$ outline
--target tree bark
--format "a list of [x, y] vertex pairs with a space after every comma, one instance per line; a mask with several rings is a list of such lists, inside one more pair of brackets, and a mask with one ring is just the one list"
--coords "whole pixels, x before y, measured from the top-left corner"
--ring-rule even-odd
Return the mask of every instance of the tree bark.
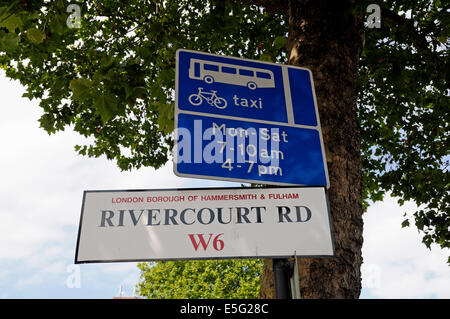
[[[313, 74], [330, 180], [330, 188], [328, 192], [336, 256], [331, 258], [301, 258], [297, 260], [299, 268], [300, 287], [302, 298], [358, 298], [361, 290], [362, 238], [363, 223], [362, 219], [360, 138], [356, 107], [357, 99], [357, 80], [358, 64], [364, 41], [364, 31], [362, 15], [351, 12], [351, 1], [301, 0], [290, 0], [288, 8], [289, 33], [288, 42], [289, 64], [310, 68]], [[264, 266], [261, 282], [260, 298], [274, 298], [272, 263], [268, 259]]]

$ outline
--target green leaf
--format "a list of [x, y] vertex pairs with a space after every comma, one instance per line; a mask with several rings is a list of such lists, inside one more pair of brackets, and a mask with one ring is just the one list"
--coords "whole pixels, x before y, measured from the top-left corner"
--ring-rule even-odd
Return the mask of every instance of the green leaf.
[[259, 60], [269, 62], [273, 62], [272, 59], [271, 55], [267, 53], [265, 53], [261, 55], [259, 59]]
[[361, 53], [362, 58], [363, 57], [366, 57], [366, 51], [364, 46]]
[[22, 97], [27, 98], [30, 100], [32, 100], [34, 96], [33, 96], [32, 92], [24, 92], [26, 93], [22, 94]]
[[42, 128], [50, 134], [55, 132], [55, 118], [50, 114], [47, 113], [43, 114], [39, 120], [40, 124], [41, 129]]
[[66, 26], [66, 20], [65, 15], [59, 15], [52, 19], [50, 23], [50, 29], [52, 33], [57, 33], [55, 34], [61, 35], [64, 33]]
[[107, 94], [100, 94], [94, 99], [94, 103], [98, 113], [101, 117], [104, 124], [105, 123], [120, 113], [120, 110], [118, 106], [118, 101], [113, 95]]
[[410, 224], [408, 219], [407, 219], [403, 221], [401, 225], [403, 227], [401, 228], [409, 227]]
[[6, 6], [0, 7], [0, 21], [2, 21], [6, 19], [10, 14], [10, 10], [16, 6], [17, 6], [18, 2], [18, 0], [14, 0], [16, 1], [9, 1], [9, 6]]
[[73, 95], [72, 98], [79, 101], [83, 101], [86, 100], [89, 95], [89, 92], [92, 86], [92, 82], [88, 79], [82, 78], [71, 80], [69, 86], [72, 91]]
[[287, 42], [287, 37], [283, 36], [279, 36], [275, 38], [273, 45], [276, 50], [279, 50], [285, 46]]
[[4, 27], [8, 29], [10, 33], [11, 32], [15, 32], [15, 29], [18, 28], [22, 27], [23, 23], [22, 19], [18, 16], [14, 14], [5, 19], [5, 20], [0, 19], [0, 27]]
[[4, 51], [8, 53], [10, 53], [16, 50], [18, 46], [19, 40], [19, 36], [15, 33], [7, 33], [0, 37], [0, 51]]
[[165, 134], [170, 134], [174, 129], [174, 105], [172, 104], [155, 103], [158, 111], [158, 118], [157, 122], [160, 130]]
[[114, 64], [115, 60], [114, 56], [104, 56], [101, 60], [101, 64], [103, 69], [108, 70]]
[[170, 83], [174, 81], [175, 74], [175, 70], [173, 69], [165, 69], [160, 72], [159, 77], [160, 81], [165, 85], [169, 85]]
[[133, 87], [129, 85], [125, 85], [124, 87], [125, 89], [125, 95], [126, 99], [130, 99], [136, 100], [137, 98], [141, 98], [147, 94], [147, 88], [141, 86]]
[[37, 45], [43, 42], [46, 37], [44, 33], [42, 33], [39, 29], [33, 28], [31, 28], [27, 30], [27, 38], [33, 43]]
[[417, 217], [416, 220], [415, 224], [416, 226], [419, 230], [423, 230], [424, 226], [424, 219], [422, 218]]
[[443, 35], [442, 35], [438, 37], [438, 39], [441, 43], [445, 44], [447, 42], [448, 38], [447, 36]]

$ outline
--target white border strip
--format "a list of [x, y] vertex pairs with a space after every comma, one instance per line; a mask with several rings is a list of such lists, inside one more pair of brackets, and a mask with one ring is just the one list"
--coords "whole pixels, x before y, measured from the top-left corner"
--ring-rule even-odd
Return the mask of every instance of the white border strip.
[[291, 125], [289, 123], [285, 123], [270, 121], [255, 119], [251, 119], [232, 116], [207, 113], [191, 111], [179, 110], [176, 114], [177, 115], [181, 113], [182, 114], [197, 115], [212, 118], [216, 118], [234, 120], [238, 121], [258, 123], [263, 124], [267, 124], [277, 126], [291, 127], [318, 130], [320, 133], [320, 128], [317, 126], [310, 126], [297, 124]]
[[291, 93], [290, 86], [288, 70], [288, 68], [285, 64], [281, 66], [282, 71], [282, 75], [283, 81], [285, 100], [287, 116], [288, 124], [294, 126], [295, 126], [295, 123], [293, 109]]

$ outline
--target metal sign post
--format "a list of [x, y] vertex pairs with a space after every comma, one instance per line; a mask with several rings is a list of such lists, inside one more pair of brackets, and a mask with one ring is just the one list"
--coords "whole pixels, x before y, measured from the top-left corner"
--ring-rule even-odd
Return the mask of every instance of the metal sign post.
[[275, 293], [276, 299], [292, 299], [291, 294], [290, 283], [290, 279], [289, 272], [290, 274], [289, 260], [286, 258], [274, 258], [273, 261], [274, 284], [275, 288]]
[[301, 299], [300, 287], [299, 283], [299, 279], [297, 259], [297, 255], [295, 254], [293, 259], [293, 263], [292, 263], [290, 268], [291, 270], [290, 281], [291, 291], [291, 295], [292, 299]]
[[281, 258], [274, 258], [273, 261], [274, 283], [275, 289], [275, 295], [277, 299], [301, 299], [301, 296], [299, 284], [299, 277], [298, 272], [297, 257], [295, 253], [293, 259]]

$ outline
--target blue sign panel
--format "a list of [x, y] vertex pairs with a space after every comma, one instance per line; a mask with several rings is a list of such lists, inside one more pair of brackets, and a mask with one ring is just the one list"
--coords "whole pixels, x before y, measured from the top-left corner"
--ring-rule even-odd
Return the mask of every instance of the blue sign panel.
[[221, 56], [185, 50], [178, 50], [177, 57], [175, 118], [177, 130], [174, 165], [174, 170], [177, 175], [182, 176], [284, 185], [328, 186], [328, 176], [311, 72], [307, 69], [251, 60]]
[[308, 185], [326, 185], [326, 176], [322, 165], [316, 165], [323, 162], [319, 132], [315, 130], [278, 125], [274, 125], [180, 113], [178, 116], [179, 136], [176, 173], [180, 175], [212, 176], [217, 178], [229, 180], [253, 181], [259, 183], [270, 181], [273, 184], [296, 184], [299, 180]]

